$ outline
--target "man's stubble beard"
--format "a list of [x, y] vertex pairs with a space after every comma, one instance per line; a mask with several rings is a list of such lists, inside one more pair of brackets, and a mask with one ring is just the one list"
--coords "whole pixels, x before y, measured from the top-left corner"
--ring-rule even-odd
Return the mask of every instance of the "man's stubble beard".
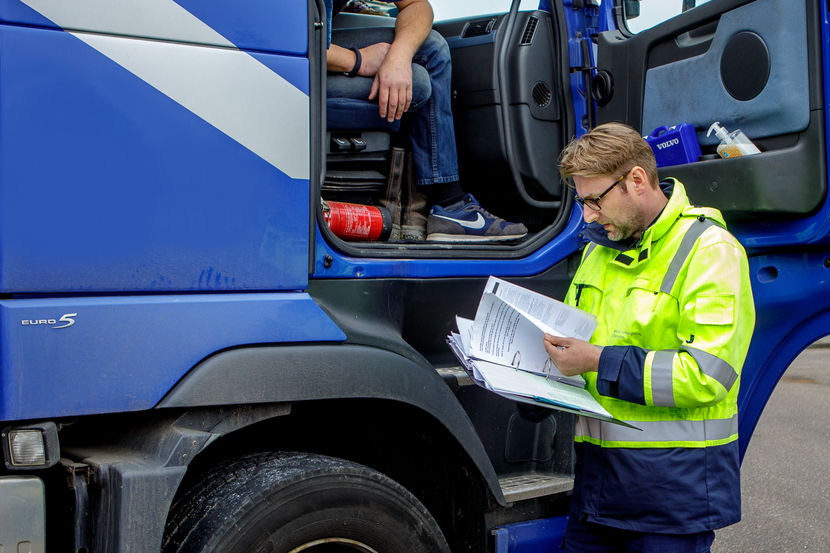
[[620, 241], [625, 240], [646, 229], [648, 225], [642, 212], [638, 211], [629, 211], [630, 215], [623, 220], [618, 222], [610, 221], [614, 228], [608, 231], [608, 238], [613, 241]]

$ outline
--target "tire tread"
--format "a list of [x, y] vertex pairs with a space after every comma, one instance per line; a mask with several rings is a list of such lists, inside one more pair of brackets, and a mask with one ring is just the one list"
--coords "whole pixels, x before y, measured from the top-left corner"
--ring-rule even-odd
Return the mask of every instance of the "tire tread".
[[[450, 552], [439, 528], [426, 508], [407, 490], [386, 476], [365, 466], [348, 461], [316, 454], [289, 452], [267, 452], [247, 455], [226, 461], [196, 477], [189, 487], [177, 495], [169, 513], [161, 553], [182, 553], [215, 551], [216, 542], [224, 532], [248, 512], [256, 509], [262, 499], [267, 497], [268, 490], [283, 489], [307, 482], [309, 478], [331, 476], [350, 478], [355, 482], [364, 482], [365, 489], [383, 490], [384, 495], [394, 499], [394, 505], [404, 505], [413, 529], [421, 538], [411, 535], [409, 551]], [[427, 547], [421, 540], [430, 540], [431, 546]]]

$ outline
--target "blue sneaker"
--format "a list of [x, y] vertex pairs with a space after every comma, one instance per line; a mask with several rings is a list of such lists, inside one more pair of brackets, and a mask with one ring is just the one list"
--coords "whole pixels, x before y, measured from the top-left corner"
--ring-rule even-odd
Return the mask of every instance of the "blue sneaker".
[[522, 224], [511, 223], [492, 215], [482, 208], [470, 193], [464, 197], [464, 205], [455, 210], [449, 211], [437, 205], [432, 207], [427, 222], [427, 241], [451, 242], [502, 241], [514, 240], [524, 237], [527, 233], [527, 228]]

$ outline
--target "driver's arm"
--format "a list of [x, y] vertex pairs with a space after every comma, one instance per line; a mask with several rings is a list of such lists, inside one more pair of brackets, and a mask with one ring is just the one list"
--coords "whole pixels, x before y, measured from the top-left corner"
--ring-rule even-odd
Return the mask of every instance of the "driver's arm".
[[379, 102], [380, 115], [390, 121], [401, 118], [402, 114], [408, 109], [412, 98], [412, 74], [411, 63], [416, 52], [429, 34], [433, 21], [433, 12], [428, 0], [400, 0], [395, 3], [398, 9], [395, 30], [395, 38], [377, 72], [369, 98], [373, 99], [377, 97]]

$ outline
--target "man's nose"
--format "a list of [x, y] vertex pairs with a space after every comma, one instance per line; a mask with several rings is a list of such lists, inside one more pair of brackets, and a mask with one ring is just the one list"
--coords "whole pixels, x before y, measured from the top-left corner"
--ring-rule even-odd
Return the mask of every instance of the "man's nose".
[[587, 205], [582, 205], [583, 213], [583, 218], [586, 223], [589, 224], [599, 218], [599, 212], [591, 208]]

